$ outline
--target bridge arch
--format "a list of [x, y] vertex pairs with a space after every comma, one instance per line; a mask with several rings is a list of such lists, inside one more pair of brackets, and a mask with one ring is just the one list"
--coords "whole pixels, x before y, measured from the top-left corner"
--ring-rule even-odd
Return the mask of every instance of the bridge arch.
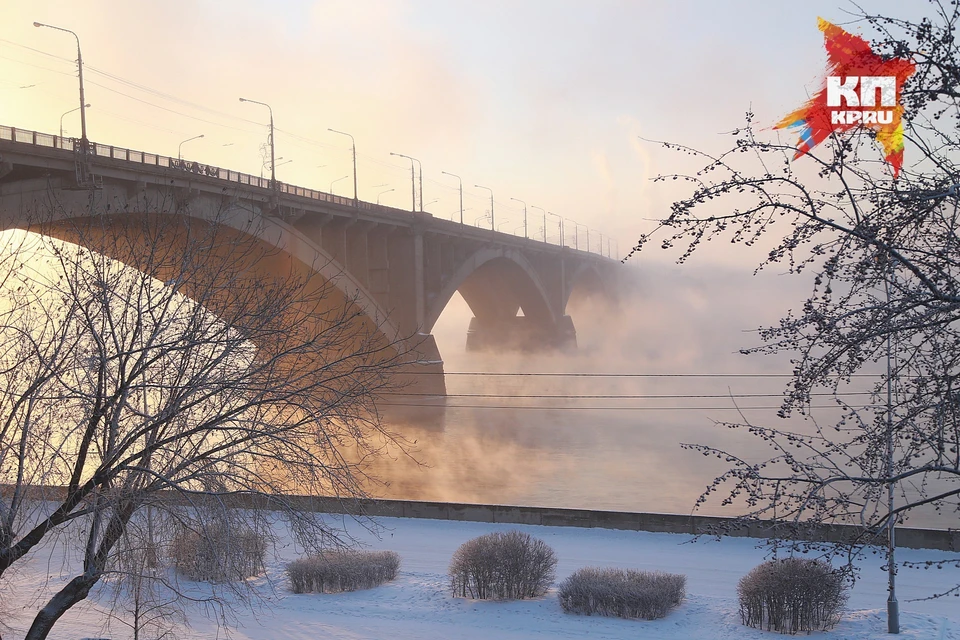
[[517, 248], [483, 246], [473, 252], [452, 271], [436, 294], [429, 298], [425, 316], [424, 330], [430, 332], [454, 293], [459, 292], [475, 316], [470, 321], [466, 345], [468, 350], [533, 350], [575, 344], [575, 333], [571, 321], [556, 304], [558, 297], [549, 295], [549, 287], [533, 264]]
[[563, 296], [564, 310], [570, 304], [571, 300], [584, 299], [597, 296], [607, 299], [611, 297], [608, 280], [601, 272], [595, 263], [580, 263], [576, 269], [566, 280]]
[[549, 298], [537, 272], [525, 257], [516, 249], [484, 247], [477, 250], [459, 265], [440, 290], [429, 302], [425, 316], [424, 331], [430, 332], [454, 294], [459, 290], [476, 317], [505, 316], [516, 316], [518, 309], [522, 309], [525, 317], [531, 317], [544, 322], [555, 323], [558, 315], [548, 302]]
[[[138, 270], [138, 257], [152, 254], [150, 243], [161, 242], [168, 244], [163, 263], [147, 272], [162, 281], [177, 277], [176, 252], [198, 239], [210, 241], [210, 272], [177, 284], [186, 297], [196, 300], [205, 282], [217, 277], [216, 268], [229, 267], [232, 277], [248, 281], [283, 282], [284, 278], [308, 284], [302, 307], [293, 310], [298, 322], [315, 324], [318, 331], [338, 318], [337, 309], [345, 310], [339, 320], [356, 326], [352, 340], [363, 340], [362, 336], [373, 336], [390, 350], [410, 352], [402, 358], [423, 363], [395, 370], [403, 383], [425, 381], [429, 391], [443, 393], [443, 375], [405, 377], [415, 369], [431, 368], [442, 374], [442, 364], [435, 356], [435, 347], [420, 355], [416, 336], [406, 341], [397, 325], [364, 286], [320, 246], [291, 225], [247, 203], [239, 203], [219, 194], [198, 194], [188, 198], [171, 198], [165, 189], [143, 189], [132, 195], [127, 189], [107, 187], [97, 190], [50, 190], [43, 196], [31, 197], [23, 193], [0, 196], [0, 211], [3, 229], [18, 228], [77, 244]], [[229, 300], [229, 293], [221, 293], [203, 303], [216, 315], [238, 303]], [[236, 249], [236, 258], [227, 254]]]

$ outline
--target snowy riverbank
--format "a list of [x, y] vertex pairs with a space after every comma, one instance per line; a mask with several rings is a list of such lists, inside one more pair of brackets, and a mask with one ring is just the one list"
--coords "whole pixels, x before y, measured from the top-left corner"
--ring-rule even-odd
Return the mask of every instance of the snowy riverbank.
[[[736, 581], [766, 556], [757, 540], [733, 538], [692, 542], [688, 535], [558, 527], [528, 526], [390, 518], [378, 520], [385, 528], [379, 540], [354, 522], [349, 524], [352, 533], [371, 548], [395, 550], [403, 560], [399, 579], [375, 590], [333, 595], [293, 595], [287, 590], [282, 566], [299, 553], [288, 540], [268, 560], [267, 575], [253, 581], [263, 600], [252, 609], [239, 604], [229, 630], [196, 612], [190, 612], [191, 626], [180, 637], [202, 639], [230, 637], [240, 640], [313, 640], [319, 637], [358, 640], [468, 639], [583, 638], [682, 640], [748, 640], [783, 637], [740, 626], [736, 600]], [[539, 600], [512, 602], [476, 602], [449, 597], [446, 570], [451, 556], [460, 543], [485, 532], [518, 528], [544, 539], [558, 554], [557, 582], [582, 566], [614, 566], [662, 570], [687, 574], [687, 600], [665, 619], [651, 622], [564, 615], [553, 592]], [[898, 578], [903, 637], [913, 640], [960, 640], [960, 613], [956, 598], [908, 602], [960, 583], [960, 569], [951, 568], [940, 570], [902, 570]], [[885, 618], [886, 584], [880, 556], [872, 556], [865, 562], [842, 623], [831, 632], [806, 637], [842, 640], [876, 640], [887, 638]], [[4, 632], [4, 640], [21, 638], [37, 608], [26, 600], [30, 594], [48, 594], [69, 575], [71, 562], [62, 560], [60, 554], [40, 552], [18, 573], [16, 593], [25, 599], [6, 612], [12, 633]], [[104, 630], [104, 613], [94, 599], [66, 615], [55, 628], [52, 638], [70, 640], [87, 637], [128, 638], [130, 633], [120, 625]], [[949, 557], [960, 559], [960, 555], [921, 550], [901, 550], [897, 558], [913, 561]]]

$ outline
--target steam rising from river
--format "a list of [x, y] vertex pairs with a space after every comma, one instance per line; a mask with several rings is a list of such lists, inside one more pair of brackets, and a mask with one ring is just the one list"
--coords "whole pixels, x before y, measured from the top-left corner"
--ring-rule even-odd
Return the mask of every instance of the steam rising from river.
[[[448, 406], [423, 415], [406, 415], [393, 408], [387, 414], [390, 426], [417, 443], [412, 454], [422, 465], [402, 456], [379, 463], [373, 471], [387, 483], [374, 492], [395, 498], [688, 513], [702, 490], [725, 466], [681, 448], [680, 442], [708, 443], [766, 456], [756, 438], [715, 425], [715, 420], [735, 419], [734, 402], [727, 394], [761, 393], [775, 397], [736, 400], [740, 408], [763, 406], [771, 409], [743, 411], [752, 420], [772, 422], [786, 378], [646, 377], [484, 377], [447, 375]], [[790, 277], [711, 268], [657, 266], [635, 271], [627, 293], [614, 305], [596, 297], [572, 299], [568, 310], [577, 327], [579, 348], [574, 354], [481, 354], [464, 352], [465, 331], [472, 313], [457, 295], [434, 330], [448, 372], [695, 374], [738, 373], [789, 374], [788, 356], [742, 356], [738, 350], [757, 343], [756, 327], [773, 323], [790, 307], [804, 300], [806, 283]], [[608, 398], [573, 399], [573, 395], [713, 395], [717, 398], [614, 399]], [[556, 396], [560, 398], [463, 398], [455, 394], [529, 395]], [[717, 502], [704, 511], [721, 513]]]

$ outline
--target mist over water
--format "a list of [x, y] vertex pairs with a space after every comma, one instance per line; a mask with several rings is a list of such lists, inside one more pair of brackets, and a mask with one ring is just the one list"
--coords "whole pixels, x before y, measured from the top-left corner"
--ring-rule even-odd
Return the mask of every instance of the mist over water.
[[[573, 353], [466, 353], [463, 346], [471, 311], [457, 295], [434, 329], [447, 372], [448, 406], [424, 417], [387, 408], [392, 427], [417, 443], [414, 455], [424, 466], [400, 458], [376, 469], [390, 485], [379, 490], [385, 497], [619, 510], [688, 513], [709, 481], [725, 469], [721, 463], [680, 448], [680, 442], [717, 444], [739, 449], [757, 447], [752, 437], [715, 426], [714, 420], [736, 417], [729, 393], [780, 393], [787, 378], [500, 376], [465, 376], [456, 372], [688, 374], [789, 373], [786, 358], [744, 357], [736, 351], [757, 341], [756, 335], [743, 332], [776, 319], [786, 306], [770, 302], [784, 287], [784, 278], [769, 276], [755, 278], [719, 271], [661, 267], [634, 271], [635, 286], [614, 305], [596, 297], [572, 299], [568, 310], [577, 328], [579, 349]], [[739, 401], [743, 406], [773, 408], [746, 412], [757, 419], [772, 419], [780, 399], [773, 397]], [[714, 395], [720, 398], [668, 398], [650, 399], [570, 398], [579, 395]], [[497, 397], [465, 398], [459, 394], [488, 394]], [[709, 513], [721, 512], [712, 504]]]
[[[422, 413], [411, 407], [386, 407], [389, 425], [415, 443], [412, 460], [402, 456], [378, 463], [372, 472], [386, 482], [374, 491], [383, 497], [426, 500], [690, 514], [704, 488], [729, 466], [723, 461], [681, 448], [681, 443], [710, 444], [759, 462], [775, 454], [768, 444], [744, 431], [722, 427], [717, 421], [742, 421], [739, 415], [755, 424], [809, 431], [810, 423], [798, 418], [784, 420], [775, 416], [790, 372], [789, 355], [741, 355], [739, 349], [758, 344], [757, 327], [774, 323], [792, 306], [800, 305], [807, 292], [807, 283], [794, 277], [731, 270], [665, 266], [636, 270], [634, 288], [614, 306], [598, 298], [573, 299], [568, 309], [577, 327], [579, 350], [567, 354], [466, 353], [463, 345], [471, 311], [457, 295], [434, 330], [445, 364], [449, 397], [445, 406]], [[641, 377], [541, 376], [471, 376], [457, 372], [645, 374]], [[955, 519], [927, 513], [908, 520], [910, 526], [949, 526]], [[696, 511], [707, 515], [736, 515], [737, 507], [722, 507], [719, 494]], [[823, 424], [839, 416], [831, 400], [825, 397], [812, 414]], [[576, 397], [572, 396], [653, 395], [686, 397], [630, 399]], [[741, 394], [768, 396], [730, 399]], [[461, 397], [465, 394], [493, 397]], [[763, 374], [759, 377], [730, 375]]]

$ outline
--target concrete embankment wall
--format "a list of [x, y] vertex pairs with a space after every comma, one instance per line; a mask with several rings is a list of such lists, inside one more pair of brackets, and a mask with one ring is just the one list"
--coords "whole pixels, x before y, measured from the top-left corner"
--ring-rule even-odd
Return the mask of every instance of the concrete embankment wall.
[[[846, 525], [799, 525], [756, 520], [745, 521], [732, 518], [692, 515], [624, 512], [555, 508], [394, 500], [367, 500], [342, 503], [334, 499], [301, 497], [306, 508], [322, 512], [362, 514], [369, 516], [423, 518], [442, 520], [598, 528], [640, 531], [733, 536], [739, 537], [796, 539], [831, 542], [857, 542], [886, 545], [886, 535], [868, 537], [857, 527]], [[960, 551], [960, 531], [896, 527], [897, 547]]]
[[[737, 537], [794, 539], [830, 542], [855, 542], [886, 546], [886, 533], [871, 537], [856, 527], [848, 525], [805, 525], [709, 516], [498, 505], [396, 500], [356, 500], [306, 496], [287, 496], [283, 501], [297, 508], [308, 511], [369, 516], [419, 518], [442, 520], [593, 528], [708, 535], [727, 535]], [[960, 531], [896, 527], [897, 547], [960, 551]], [[218, 497], [219, 502], [242, 508], [258, 506], [269, 509], [277, 508], [277, 501], [247, 496]], [[43, 500], [60, 500], [64, 493], [63, 487], [31, 487], [31, 497]], [[8, 494], [12, 487], [8, 485], [0, 485], [0, 495]], [[172, 492], [168, 492], [173, 501], [181, 498]]]

